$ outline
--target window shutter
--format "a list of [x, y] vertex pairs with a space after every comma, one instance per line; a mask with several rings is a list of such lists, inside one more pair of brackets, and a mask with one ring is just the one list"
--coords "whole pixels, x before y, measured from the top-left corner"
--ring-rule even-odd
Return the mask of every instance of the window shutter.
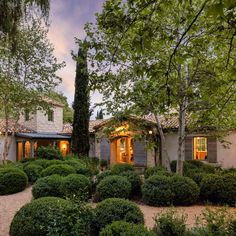
[[136, 141], [138, 140], [134, 141], [134, 165], [137, 166], [146, 166], [147, 164], [147, 151], [145, 147], [145, 141]]
[[185, 138], [185, 160], [192, 160], [193, 158], [193, 137], [187, 136]]
[[101, 139], [100, 148], [100, 159], [103, 159], [109, 161], [110, 159], [110, 144], [108, 140], [104, 138]]
[[215, 163], [217, 162], [217, 139], [214, 137], [208, 137], [207, 140], [207, 146], [208, 150], [206, 151], [208, 151], [207, 160], [208, 162]]

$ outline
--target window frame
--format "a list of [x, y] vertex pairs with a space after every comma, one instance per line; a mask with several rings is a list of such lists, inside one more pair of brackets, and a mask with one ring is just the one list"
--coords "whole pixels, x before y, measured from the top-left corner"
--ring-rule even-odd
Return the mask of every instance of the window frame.
[[48, 110], [48, 121], [50, 122], [54, 122], [54, 110], [50, 110], [52, 109]]

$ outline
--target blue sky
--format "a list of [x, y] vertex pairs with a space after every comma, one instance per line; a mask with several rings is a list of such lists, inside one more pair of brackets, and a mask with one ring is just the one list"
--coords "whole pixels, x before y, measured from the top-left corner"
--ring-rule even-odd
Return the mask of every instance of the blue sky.
[[[104, 0], [51, 0], [50, 18], [51, 24], [49, 34], [49, 39], [53, 44], [55, 48], [55, 56], [61, 61], [66, 61], [66, 67], [61, 70], [58, 74], [62, 77], [63, 81], [59, 89], [61, 91], [67, 96], [70, 104], [72, 103], [74, 94], [75, 65], [75, 63], [71, 57], [71, 50], [77, 51], [78, 49], [76, 43], [75, 45], [74, 37], [83, 38], [85, 37], [85, 33], [83, 29], [85, 23], [90, 22], [95, 22], [95, 13], [101, 11]], [[91, 96], [91, 102], [94, 103], [101, 100], [101, 96], [96, 93]]]

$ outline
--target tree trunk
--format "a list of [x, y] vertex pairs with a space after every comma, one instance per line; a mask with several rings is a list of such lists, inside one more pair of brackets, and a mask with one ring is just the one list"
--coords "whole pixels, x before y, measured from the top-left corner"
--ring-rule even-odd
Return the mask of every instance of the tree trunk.
[[161, 142], [161, 154], [162, 162], [163, 166], [167, 168], [168, 171], [172, 170], [170, 168], [170, 160], [169, 155], [167, 150], [165, 138], [163, 130], [158, 117], [159, 116], [155, 115], [155, 119], [157, 124], [158, 131], [160, 136]]
[[186, 112], [185, 101], [184, 104], [181, 105], [179, 111], [179, 121], [178, 138], [178, 155], [176, 171], [178, 174], [183, 175], [183, 164], [185, 152], [185, 136], [186, 118]]

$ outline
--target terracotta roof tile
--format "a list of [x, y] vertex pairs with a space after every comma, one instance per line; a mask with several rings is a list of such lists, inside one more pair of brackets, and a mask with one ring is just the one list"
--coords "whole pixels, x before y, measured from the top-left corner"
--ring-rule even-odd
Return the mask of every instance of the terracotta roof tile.
[[[15, 132], [20, 133], [24, 132], [25, 133], [34, 133], [35, 131], [24, 126], [19, 124], [17, 124], [15, 129]], [[14, 120], [10, 120], [9, 122], [9, 126], [8, 131], [10, 133], [12, 133], [14, 130], [15, 123]], [[0, 132], [5, 133], [5, 119], [0, 119]]]

